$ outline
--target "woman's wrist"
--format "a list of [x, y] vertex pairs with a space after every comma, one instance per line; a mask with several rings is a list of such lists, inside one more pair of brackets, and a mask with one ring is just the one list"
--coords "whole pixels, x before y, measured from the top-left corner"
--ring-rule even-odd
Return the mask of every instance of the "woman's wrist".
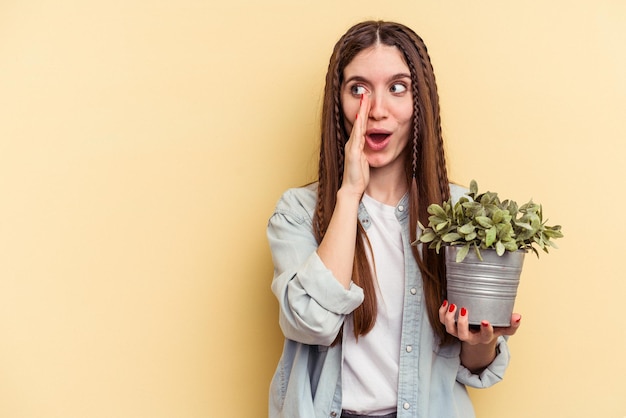
[[462, 342], [461, 357], [461, 363], [473, 373], [478, 374], [488, 367], [495, 359], [497, 355], [498, 340], [496, 336], [493, 340], [487, 343], [471, 344], [465, 341]]
[[337, 202], [341, 201], [343, 202], [355, 204], [356, 202], [357, 206], [360, 202], [364, 192], [355, 190], [345, 186], [341, 186], [337, 193]]

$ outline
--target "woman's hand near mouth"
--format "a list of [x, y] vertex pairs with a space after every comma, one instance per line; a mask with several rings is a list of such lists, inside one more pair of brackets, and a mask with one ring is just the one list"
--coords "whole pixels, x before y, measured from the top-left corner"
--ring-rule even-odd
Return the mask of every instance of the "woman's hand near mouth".
[[341, 188], [358, 196], [359, 201], [369, 182], [370, 170], [367, 158], [364, 152], [365, 142], [365, 135], [367, 126], [370, 101], [368, 94], [362, 94], [360, 103], [359, 110], [354, 121], [350, 137], [345, 146], [345, 157], [343, 179]]
[[317, 250], [318, 255], [324, 264], [345, 288], [349, 289], [351, 285], [355, 250], [355, 242], [357, 234], [358, 210], [361, 198], [369, 182], [370, 176], [370, 169], [364, 150], [369, 107], [369, 99], [368, 95], [362, 95], [357, 115], [353, 125], [350, 137], [345, 146], [343, 181], [337, 193], [337, 200], [332, 216], [325, 234]]

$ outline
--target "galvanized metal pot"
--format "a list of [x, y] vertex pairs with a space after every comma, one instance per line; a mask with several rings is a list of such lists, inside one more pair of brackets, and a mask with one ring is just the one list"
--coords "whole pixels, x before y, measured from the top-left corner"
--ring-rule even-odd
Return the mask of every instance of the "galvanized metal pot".
[[449, 302], [455, 304], [458, 308], [465, 307], [468, 311], [470, 325], [479, 325], [482, 320], [487, 320], [495, 327], [508, 327], [510, 324], [525, 253], [524, 251], [511, 252], [506, 251], [502, 256], [498, 256], [494, 249], [480, 250], [483, 261], [478, 258], [472, 249], [461, 263], [456, 262], [456, 254], [460, 247], [456, 246], [445, 246], [447, 278], [447, 297]]

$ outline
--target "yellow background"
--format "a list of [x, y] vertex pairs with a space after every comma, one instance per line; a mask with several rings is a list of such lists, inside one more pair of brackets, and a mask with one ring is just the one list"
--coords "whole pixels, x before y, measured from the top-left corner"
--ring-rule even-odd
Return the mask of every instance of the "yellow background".
[[418, 0], [362, 1], [120, 0], [98, 1], [0, 0], [0, 416], [4, 418], [144, 418], [266, 417], [268, 385], [282, 348], [276, 303], [269, 289], [273, 269], [265, 237], [266, 222], [281, 191], [315, 178], [318, 123], [323, 78], [333, 44], [350, 25], [366, 18], [396, 19], [416, 29], [429, 46], [439, 84], [451, 180], [467, 185], [474, 177], [481, 187], [520, 201], [531, 198], [543, 204], [551, 223], [562, 223], [566, 236], [549, 256], [527, 258], [516, 309], [523, 314], [523, 327], [511, 341], [513, 360], [504, 382], [491, 389], [472, 393], [479, 417], [625, 417], [626, 413], [623, 241], [625, 196], [626, 4], [620, 0], [434, 1]]

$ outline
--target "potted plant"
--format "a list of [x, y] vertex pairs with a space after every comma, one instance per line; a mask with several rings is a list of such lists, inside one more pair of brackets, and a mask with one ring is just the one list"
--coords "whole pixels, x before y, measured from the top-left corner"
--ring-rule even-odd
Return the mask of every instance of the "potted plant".
[[438, 253], [445, 247], [448, 301], [468, 309], [470, 324], [476, 325], [486, 318], [494, 326], [509, 326], [525, 253], [532, 250], [539, 257], [539, 248], [548, 254], [549, 247], [556, 247], [552, 240], [563, 236], [560, 225], [549, 226], [543, 221], [542, 206], [531, 201], [519, 206], [512, 200], [501, 201], [497, 193], [487, 192], [479, 194], [477, 182], [472, 179], [469, 192], [453, 204], [451, 200], [428, 206], [429, 220], [428, 228], [419, 223], [421, 234], [413, 245], [423, 243]]

